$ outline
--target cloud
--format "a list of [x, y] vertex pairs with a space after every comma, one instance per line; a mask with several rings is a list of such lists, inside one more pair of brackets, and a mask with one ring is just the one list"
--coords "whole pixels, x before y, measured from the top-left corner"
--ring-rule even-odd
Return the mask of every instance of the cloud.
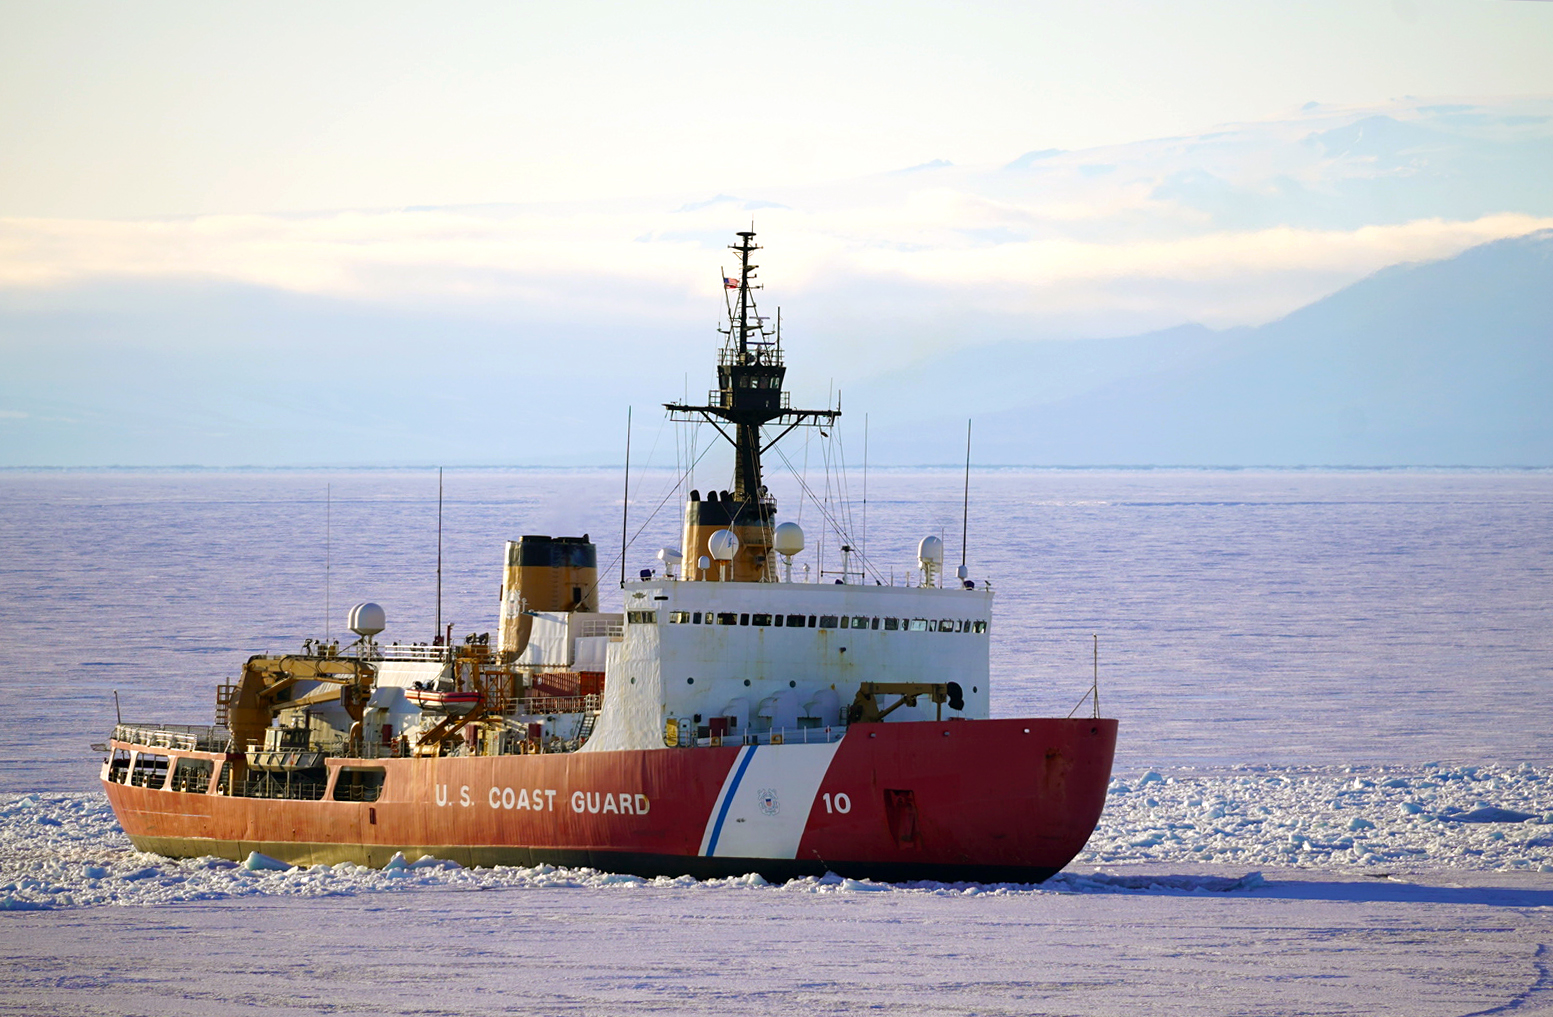
[[753, 212], [767, 251], [762, 276], [780, 298], [832, 314], [921, 319], [923, 314], [1020, 317], [1036, 331], [1095, 334], [1127, 325], [1155, 327], [1191, 320], [1220, 326], [1266, 322], [1387, 265], [1448, 257], [1477, 244], [1553, 226], [1553, 201], [1541, 180], [1553, 136], [1547, 99], [1495, 104], [1411, 101], [1368, 108], [1315, 107], [1275, 120], [1091, 151], [1032, 153], [1002, 167], [963, 167], [935, 161], [930, 172], [885, 174], [823, 186], [769, 190], [759, 199], [730, 196], [626, 203], [334, 211], [308, 215], [220, 215], [154, 220], [0, 219], [0, 287], [43, 291], [103, 279], [201, 278], [395, 306], [517, 307], [530, 317], [633, 316], [659, 321], [701, 321], [720, 297], [717, 269], [732, 262], [722, 249]]

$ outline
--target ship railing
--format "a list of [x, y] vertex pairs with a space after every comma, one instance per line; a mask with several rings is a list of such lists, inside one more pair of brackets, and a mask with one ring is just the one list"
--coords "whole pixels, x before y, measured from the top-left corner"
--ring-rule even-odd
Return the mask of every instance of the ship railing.
[[718, 366], [783, 366], [784, 362], [781, 349], [775, 342], [770, 340], [750, 339], [746, 345], [746, 349], [742, 351], [736, 347], [724, 346], [718, 351]]
[[[693, 743], [697, 747], [757, 745], [826, 744], [841, 740], [846, 734], [847, 728], [843, 726], [828, 727], [815, 727], [782, 728], [768, 731], [754, 731], [696, 738]], [[692, 743], [688, 741], [682, 741], [682, 745], [687, 747]]]
[[267, 774], [261, 777], [252, 777], [236, 782], [231, 792], [231, 797], [318, 801], [324, 798], [326, 782], [314, 781], [288, 781]]
[[[713, 389], [708, 391], [707, 405], [712, 408], [729, 409], [733, 408], [733, 389]], [[791, 396], [789, 392], [783, 390], [779, 396], [779, 408], [785, 410], [791, 410]]]
[[156, 748], [187, 751], [226, 752], [230, 743], [230, 732], [224, 727], [204, 725], [177, 725], [165, 724], [155, 725], [117, 724], [113, 731], [113, 740]]
[[601, 697], [595, 693], [587, 695], [571, 697], [533, 696], [517, 702], [516, 709], [518, 713], [528, 715], [596, 712], [600, 709]]
[[449, 647], [436, 645], [420, 644], [391, 644], [375, 646], [380, 659], [391, 660], [439, 662], [444, 661], [448, 658]]

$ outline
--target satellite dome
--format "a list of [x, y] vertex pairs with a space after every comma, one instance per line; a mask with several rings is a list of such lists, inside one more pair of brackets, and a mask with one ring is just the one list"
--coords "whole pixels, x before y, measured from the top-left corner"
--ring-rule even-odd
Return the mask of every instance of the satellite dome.
[[376, 603], [366, 602], [352, 606], [348, 616], [348, 628], [358, 636], [369, 637], [381, 633], [386, 626], [386, 616], [383, 608]]
[[713, 558], [722, 561], [732, 561], [739, 548], [739, 541], [737, 537], [731, 530], [721, 529], [712, 533], [708, 541], [708, 551]]
[[919, 560], [925, 564], [931, 563], [937, 565], [943, 563], [943, 541], [937, 536], [930, 535], [920, 540], [918, 554]]
[[789, 521], [780, 524], [775, 528], [773, 539], [773, 547], [777, 553], [788, 557], [803, 552], [805, 545], [805, 534], [797, 523]]

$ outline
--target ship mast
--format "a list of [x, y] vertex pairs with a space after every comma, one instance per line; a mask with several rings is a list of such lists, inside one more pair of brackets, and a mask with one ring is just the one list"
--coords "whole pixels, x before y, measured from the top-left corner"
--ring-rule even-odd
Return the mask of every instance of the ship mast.
[[[841, 414], [839, 410], [794, 410], [783, 386], [786, 371], [779, 332], [772, 332], [756, 307], [754, 296], [757, 265], [749, 260], [760, 247], [754, 243], [754, 231], [738, 231], [739, 242], [729, 247], [740, 259], [736, 301], [729, 305], [728, 327], [718, 329], [726, 338], [718, 357], [718, 388], [710, 392], [706, 405], [664, 404], [674, 421], [710, 422], [735, 449], [734, 483], [726, 509], [706, 515], [705, 525], [714, 525], [713, 515], [727, 517], [723, 524], [733, 529], [759, 558], [760, 573], [765, 574], [763, 549], [767, 543], [757, 531], [770, 530], [776, 506], [763, 485], [761, 457], [781, 438], [800, 425], [829, 423]], [[762, 428], [769, 423], [784, 428], [770, 441], [762, 441]], [[685, 549], [687, 562], [694, 562], [692, 543], [701, 543], [692, 536]], [[724, 277], [725, 290], [735, 288], [734, 280]], [[690, 526], [699, 529], [700, 522], [692, 520]]]

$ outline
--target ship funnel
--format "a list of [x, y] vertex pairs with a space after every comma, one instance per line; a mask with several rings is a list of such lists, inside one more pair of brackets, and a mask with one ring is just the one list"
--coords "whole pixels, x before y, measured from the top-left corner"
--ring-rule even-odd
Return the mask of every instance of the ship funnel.
[[923, 538], [919, 544], [918, 557], [923, 570], [925, 585], [936, 585], [936, 579], [942, 567], [943, 559], [943, 542], [939, 537], [932, 535]]
[[352, 606], [348, 616], [348, 628], [355, 634], [364, 638], [374, 636], [382, 632], [386, 626], [386, 618], [384, 610], [377, 603], [367, 602]]
[[507, 541], [503, 574], [498, 651], [518, 656], [527, 648], [533, 625], [533, 612], [598, 612], [597, 552], [588, 535], [579, 537], [527, 535], [516, 541]]

